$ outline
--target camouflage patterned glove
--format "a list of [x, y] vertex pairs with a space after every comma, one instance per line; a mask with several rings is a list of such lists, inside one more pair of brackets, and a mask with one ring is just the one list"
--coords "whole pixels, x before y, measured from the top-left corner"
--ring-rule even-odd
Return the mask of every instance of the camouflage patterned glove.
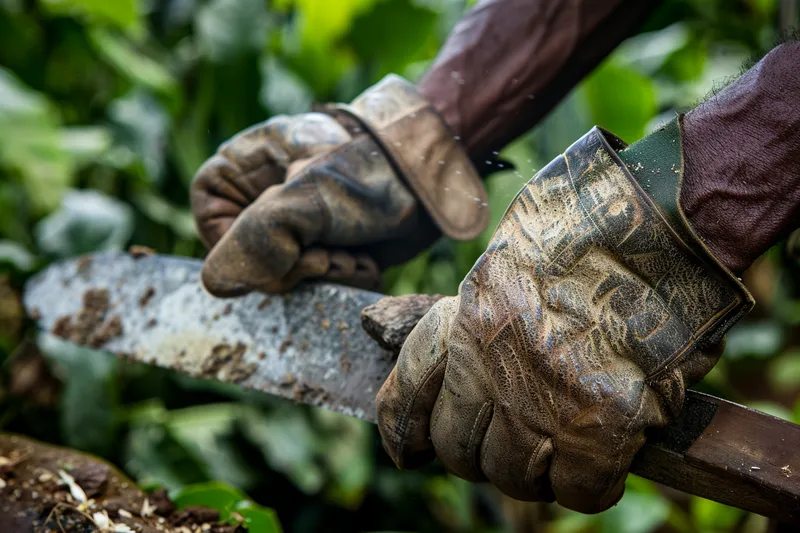
[[[611, 506], [622, 496], [626, 474], [647, 428], [665, 425], [682, 407], [686, 387], [708, 373], [720, 356], [724, 332], [753, 305], [743, 285], [711, 257], [686, 223], [682, 225], [652, 200], [632, 178], [615, 150], [624, 149], [623, 142], [596, 127], [540, 172], [522, 190], [506, 212], [488, 248], [462, 282], [457, 297], [441, 299], [413, 330], [400, 353], [398, 364], [377, 396], [378, 422], [386, 449], [400, 468], [416, 468], [437, 456], [448, 470], [470, 481], [488, 481], [516, 499], [552, 501], [581, 512], [599, 512]], [[661, 174], [680, 177], [680, 156], [677, 167]]]
[[410, 84], [391, 75], [356, 99], [351, 106], [329, 106], [326, 113], [311, 113], [292, 117], [280, 116], [246, 130], [224, 144], [198, 172], [191, 190], [192, 210], [205, 245], [213, 247], [205, 263], [202, 278], [207, 290], [218, 296], [233, 296], [257, 289], [272, 292], [286, 291], [303, 278], [320, 277], [369, 288], [379, 282], [379, 268], [408, 260], [434, 241], [441, 232], [456, 239], [471, 239], [484, 229], [488, 220], [484, 188], [473, 166], [442, 120]]

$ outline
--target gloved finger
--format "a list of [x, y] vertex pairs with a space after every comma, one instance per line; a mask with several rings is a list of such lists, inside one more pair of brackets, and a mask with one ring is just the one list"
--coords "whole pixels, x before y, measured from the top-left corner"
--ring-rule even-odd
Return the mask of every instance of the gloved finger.
[[457, 298], [448, 297], [438, 301], [420, 321], [406, 340], [398, 358], [397, 364], [379, 391], [376, 400], [378, 426], [385, 449], [399, 468], [418, 468], [434, 459], [434, 450], [429, 435], [430, 417], [443, 382], [448, 354], [448, 342], [450, 325], [457, 310]]
[[[550, 480], [555, 497], [559, 504], [569, 509], [588, 514], [599, 513], [615, 505], [624, 495], [625, 481], [633, 456], [620, 450], [609, 450], [608, 455], [603, 454], [599, 456], [596, 449], [576, 449], [569, 446], [557, 446], [550, 472]], [[637, 450], [644, 442], [644, 438], [642, 434], [637, 439]], [[617, 460], [616, 453], [620, 454]]]
[[501, 412], [496, 412], [485, 434], [480, 452], [480, 467], [487, 480], [505, 494], [515, 499], [523, 501], [553, 501], [555, 497], [547, 474], [554, 449], [552, 439], [541, 435], [532, 430], [530, 426], [515, 416], [504, 416]]
[[447, 470], [458, 476], [471, 481], [483, 481], [487, 479], [480, 466], [480, 453], [485, 434], [497, 410], [504, 406], [497, 406], [490, 400], [496, 396], [485, 376], [485, 357], [478, 353], [479, 347], [476, 340], [475, 323], [470, 327], [466, 322], [458, 321], [451, 330], [448, 346], [450, 360], [458, 363], [448, 366], [441, 391], [434, 409], [435, 414], [431, 422], [431, 438], [437, 457]]
[[266, 189], [284, 181], [288, 166], [294, 162], [314, 157], [350, 140], [350, 136], [344, 128], [330, 116], [321, 114], [306, 114], [291, 117], [278, 116], [241, 132], [219, 147], [216, 155], [205, 162], [197, 172], [191, 186], [191, 197], [192, 209], [201, 238], [208, 247], [212, 247], [231, 226], [235, 218]]
[[417, 207], [415, 198], [396, 176], [385, 158], [371, 156], [377, 147], [371, 139], [363, 137], [327, 153], [296, 175], [289, 176], [285, 183], [269, 188], [238, 217], [207, 257], [203, 278], [209, 291], [218, 296], [235, 296], [254, 290], [287, 285], [282, 280], [295, 266], [303, 250], [311, 246], [338, 249], [368, 245], [394, 236], [400, 226], [414, 214]]
[[334, 251], [330, 253], [330, 265], [329, 269], [322, 277], [328, 280], [344, 284], [355, 287], [374, 290], [379, 286], [381, 279], [380, 271], [375, 261], [370, 257], [364, 254], [353, 254], [343, 251]]
[[210, 293], [219, 297], [238, 296], [254, 290], [276, 292], [286, 289], [285, 277], [295, 268], [305, 247], [318, 240], [327, 220], [323, 205], [315, 187], [296, 182], [267, 189], [254, 203], [247, 207], [211, 250], [205, 260], [202, 272], [202, 282]]
[[[549, 473], [552, 489], [559, 504], [570, 509], [584, 513], [597, 513], [605, 510], [617, 503], [623, 494], [625, 480], [634, 456], [645, 442], [644, 430], [649, 427], [656, 427], [665, 424], [661, 400], [654, 391], [645, 385], [637, 401], [628, 401], [623, 397], [607, 397], [570, 422], [569, 427], [554, 436], [555, 451]], [[612, 414], [609, 418], [603, 414], [610, 410]]]
[[272, 285], [261, 289], [270, 292], [286, 292], [302, 281], [312, 279], [325, 279], [350, 286], [371, 290], [375, 289], [380, 283], [380, 271], [372, 259], [364, 255], [354, 255], [344, 251], [330, 251], [319, 248], [313, 248], [303, 251], [299, 260], [289, 273]]
[[661, 396], [664, 407], [671, 418], [677, 417], [683, 408], [686, 391], [690, 386], [698, 382], [716, 365], [723, 353], [725, 344], [724, 337], [720, 342], [704, 348], [695, 352], [689, 357], [684, 357], [670, 368], [653, 378], [649, 379], [649, 385]]
[[486, 399], [485, 395], [474, 395], [456, 385], [446, 376], [435, 405], [430, 431], [431, 439], [437, 458], [448, 471], [457, 476], [470, 481], [477, 482], [487, 480], [480, 467], [480, 451], [484, 437], [494, 415], [494, 403]]

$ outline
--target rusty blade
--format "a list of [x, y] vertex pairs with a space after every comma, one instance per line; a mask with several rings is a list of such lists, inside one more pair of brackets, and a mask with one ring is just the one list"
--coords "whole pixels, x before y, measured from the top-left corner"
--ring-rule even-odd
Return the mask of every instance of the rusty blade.
[[199, 280], [201, 261], [157, 255], [137, 257], [122, 253], [107, 253], [56, 263], [34, 277], [26, 286], [24, 300], [28, 314], [36, 320], [39, 327], [78, 344], [110, 352], [129, 359], [180, 371], [197, 377], [214, 379], [374, 421], [376, 393], [394, 365], [394, 354], [380, 348], [361, 327], [360, 311], [380, 298], [381, 294], [330, 284], [309, 284], [283, 296], [256, 294], [228, 300], [214, 298], [203, 289]]

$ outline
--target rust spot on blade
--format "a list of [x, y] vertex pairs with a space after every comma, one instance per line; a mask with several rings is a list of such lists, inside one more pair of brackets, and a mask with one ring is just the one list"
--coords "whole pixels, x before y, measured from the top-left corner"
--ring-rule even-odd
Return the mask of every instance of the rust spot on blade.
[[340, 364], [342, 371], [344, 374], [348, 374], [350, 370], [351, 366], [351, 361], [347, 355], [348, 354], [343, 354], [340, 358]]
[[253, 374], [257, 368], [256, 363], [245, 363], [242, 359], [248, 348], [242, 343], [237, 343], [234, 347], [226, 343], [222, 343], [213, 347], [211, 353], [206, 357], [201, 366], [200, 371], [200, 376], [211, 378], [215, 378], [234, 383], [239, 383], [245, 380]]
[[90, 289], [83, 294], [83, 308], [73, 316], [65, 315], [57, 318], [51, 331], [54, 335], [81, 345], [87, 345], [94, 348], [99, 348], [112, 339], [122, 334], [122, 323], [118, 314], [107, 317], [109, 306], [109, 297], [107, 289]]
[[282, 356], [293, 343], [293, 340], [291, 336], [289, 336], [282, 342], [279, 348], [279, 355]]
[[139, 305], [142, 309], [147, 306], [155, 293], [155, 289], [151, 286], [148, 286], [139, 301]]
[[322, 387], [318, 385], [313, 385], [303, 382], [299, 382], [294, 385], [293, 394], [293, 399], [298, 402], [313, 405], [327, 402], [330, 396], [328, 392]]

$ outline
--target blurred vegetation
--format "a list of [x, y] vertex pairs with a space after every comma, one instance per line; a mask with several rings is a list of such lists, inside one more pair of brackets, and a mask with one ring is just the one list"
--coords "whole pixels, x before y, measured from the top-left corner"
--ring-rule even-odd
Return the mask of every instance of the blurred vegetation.
[[[304, 112], [313, 102], [349, 100], [389, 71], [416, 80], [436, 53], [449, 29], [472, 2], [461, 0], [0, 0], [0, 357], [5, 378], [0, 392], [0, 428], [90, 451], [114, 461], [146, 487], [166, 486], [180, 501], [214, 503], [225, 509], [255, 507], [248, 499], [275, 510], [284, 530], [299, 533], [318, 531], [587, 532], [759, 532], [766, 528], [766, 520], [698, 498], [691, 498], [632, 476], [621, 504], [598, 516], [577, 515], [553, 505], [522, 504], [505, 499], [492, 489], [455, 480], [435, 465], [418, 472], [397, 472], [382, 451], [375, 427], [330, 413], [118, 361], [99, 353], [73, 347], [35, 331], [22, 315], [19, 298], [24, 279], [53, 260], [92, 251], [123, 248], [133, 243], [150, 246], [159, 252], [200, 257], [204, 251], [197, 238], [187, 204], [187, 187], [196, 168], [221, 142], [246, 126], [275, 114]], [[488, 183], [494, 225], [525, 179], [595, 124], [603, 125], [631, 142], [704, 96], [720, 81], [737, 73], [743, 61], [770, 48], [781, 28], [798, 22], [779, 20], [779, 0], [668, 0], [639, 35], [628, 40], [531, 133], [501, 153], [516, 169], [493, 174]], [[778, 247], [744, 276], [760, 302], [756, 312], [730, 334], [726, 355], [701, 388], [800, 423], [800, 350], [793, 328], [800, 320], [796, 264]], [[470, 243], [441, 242], [411, 262], [386, 274], [386, 291], [455, 293], [458, 283], [486, 245], [490, 232]], [[271, 515], [253, 513], [252, 532], [277, 531]]]

